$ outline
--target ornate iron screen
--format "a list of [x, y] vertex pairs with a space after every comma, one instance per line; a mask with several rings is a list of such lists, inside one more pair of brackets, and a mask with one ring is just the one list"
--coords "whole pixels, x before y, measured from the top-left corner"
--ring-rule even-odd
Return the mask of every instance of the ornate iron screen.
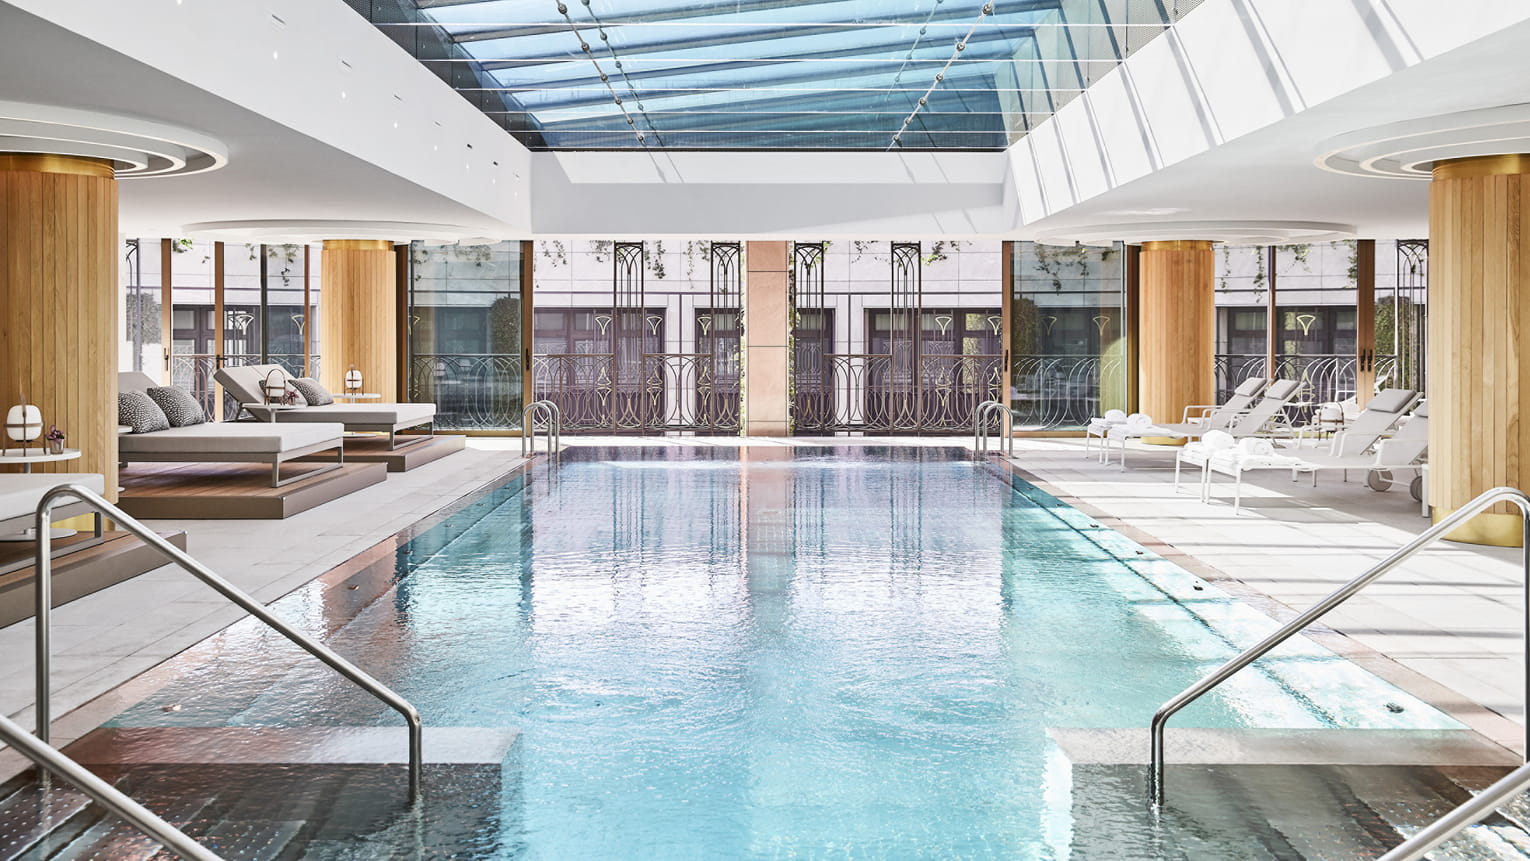
[[893, 242], [890, 246], [888, 291], [882, 295], [856, 295], [826, 291], [824, 243], [801, 243], [794, 247], [792, 277], [793, 327], [793, 428], [797, 434], [849, 432], [892, 433], [946, 433], [970, 429], [973, 411], [980, 401], [1002, 397], [1004, 331], [1001, 309], [927, 308], [924, 303], [922, 250], [919, 243]]
[[[612, 291], [608, 308], [565, 309], [557, 321], [553, 311], [537, 311], [536, 353], [533, 358], [534, 397], [555, 401], [562, 410], [566, 431], [592, 433], [633, 433], [673, 431], [736, 433], [741, 429], [740, 405], [742, 256], [740, 243], [710, 242], [703, 247], [711, 275], [705, 295], [669, 294], [665, 297], [648, 295], [645, 272], [650, 268], [644, 242], [618, 242], [612, 244]], [[691, 313], [690, 325], [683, 319], [668, 319]]]

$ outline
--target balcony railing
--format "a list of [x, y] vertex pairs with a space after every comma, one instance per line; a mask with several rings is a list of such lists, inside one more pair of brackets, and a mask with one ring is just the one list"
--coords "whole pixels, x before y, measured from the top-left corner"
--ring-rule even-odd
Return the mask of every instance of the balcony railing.
[[[1298, 354], [1277, 357], [1274, 378], [1294, 380], [1303, 384], [1296, 400], [1311, 405], [1345, 400], [1356, 396], [1357, 360], [1353, 354]], [[1215, 358], [1217, 401], [1223, 403], [1240, 382], [1251, 377], [1266, 377], [1267, 357], [1262, 354], [1217, 354]], [[1397, 363], [1396, 356], [1378, 355], [1375, 360], [1375, 378], [1378, 384], [1387, 385], [1395, 375]]]
[[412, 401], [436, 404], [436, 428], [444, 430], [514, 430], [520, 428], [523, 404], [521, 355], [508, 353], [454, 354], [416, 354], [412, 355], [408, 394]]
[[[1100, 415], [1104, 408], [1124, 405], [1126, 386], [1123, 362], [1118, 358], [1046, 354], [1023, 354], [1015, 357], [1012, 365], [1010, 403], [1015, 412], [1014, 426], [1021, 430], [1071, 430], [1083, 427], [1091, 417]], [[1110, 404], [1101, 406], [1102, 380], [1105, 390], [1111, 391]]]

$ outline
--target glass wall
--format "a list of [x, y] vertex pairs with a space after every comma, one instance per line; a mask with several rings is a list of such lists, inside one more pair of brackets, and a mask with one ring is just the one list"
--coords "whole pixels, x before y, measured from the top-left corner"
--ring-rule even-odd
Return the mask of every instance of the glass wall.
[[161, 313], [161, 242], [154, 238], [132, 238], [124, 240], [119, 275], [119, 370], [145, 372], [156, 380], [160, 379], [165, 365]]
[[1124, 250], [1120, 244], [1105, 247], [1044, 245], [1027, 241], [1015, 243], [1012, 260], [1014, 293], [1010, 336], [1011, 356], [1011, 407], [1018, 411], [1017, 430], [1076, 430], [1105, 410], [1127, 408]]
[[522, 415], [524, 354], [521, 336], [521, 243], [512, 241], [489, 245], [427, 245], [418, 241], [411, 245], [408, 332], [409, 367], [408, 392], [410, 401], [436, 403], [436, 428], [444, 430], [519, 430]]

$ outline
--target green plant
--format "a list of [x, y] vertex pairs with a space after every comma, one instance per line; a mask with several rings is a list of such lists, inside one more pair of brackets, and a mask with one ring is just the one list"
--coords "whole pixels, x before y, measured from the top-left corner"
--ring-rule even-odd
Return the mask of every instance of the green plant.
[[541, 240], [537, 242], [538, 252], [552, 262], [556, 264], [562, 265], [567, 263], [567, 248], [561, 240]]
[[191, 250], [194, 245], [194, 240], [187, 238], [172, 239], [171, 246], [172, 253], [185, 253]]

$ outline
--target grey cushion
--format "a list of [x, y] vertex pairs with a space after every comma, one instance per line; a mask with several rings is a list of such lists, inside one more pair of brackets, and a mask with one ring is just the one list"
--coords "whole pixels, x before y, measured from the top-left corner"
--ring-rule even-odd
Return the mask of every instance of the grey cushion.
[[[54, 487], [65, 484], [78, 484], [98, 493], [104, 492], [104, 477], [99, 474], [73, 473], [35, 473], [31, 474], [12, 474], [0, 475], [0, 521], [23, 517], [28, 518], [35, 517], [36, 508], [43, 495]], [[69, 500], [65, 498], [64, 503], [68, 504]]]
[[1412, 402], [1416, 394], [1415, 390], [1397, 389], [1389, 388], [1374, 396], [1365, 408], [1370, 411], [1389, 413], [1399, 413]]
[[132, 427], [132, 434], [141, 434], [169, 429], [171, 425], [165, 413], [147, 393], [135, 391], [119, 393], [118, 404], [118, 424]]
[[295, 378], [290, 381], [292, 387], [302, 395], [308, 405], [313, 406], [321, 406], [334, 404], [334, 397], [323, 385], [313, 378], [303, 377]]
[[180, 427], [201, 424], [208, 420], [202, 406], [189, 394], [177, 387], [171, 386], [156, 386], [147, 389], [147, 394], [164, 413], [171, 427]]
[[326, 422], [340, 422], [350, 425], [409, 427], [433, 421], [436, 410], [435, 404], [398, 403], [382, 404], [371, 403], [367, 404], [335, 404], [298, 410], [276, 410], [276, 420], [281, 423]]
[[167, 429], [158, 433], [119, 437], [119, 451], [125, 456], [140, 453], [157, 453], [207, 454], [210, 461], [217, 461], [217, 454], [279, 453], [328, 442], [338, 444], [343, 440], [344, 428], [338, 424], [279, 425], [263, 422], [222, 422]]

